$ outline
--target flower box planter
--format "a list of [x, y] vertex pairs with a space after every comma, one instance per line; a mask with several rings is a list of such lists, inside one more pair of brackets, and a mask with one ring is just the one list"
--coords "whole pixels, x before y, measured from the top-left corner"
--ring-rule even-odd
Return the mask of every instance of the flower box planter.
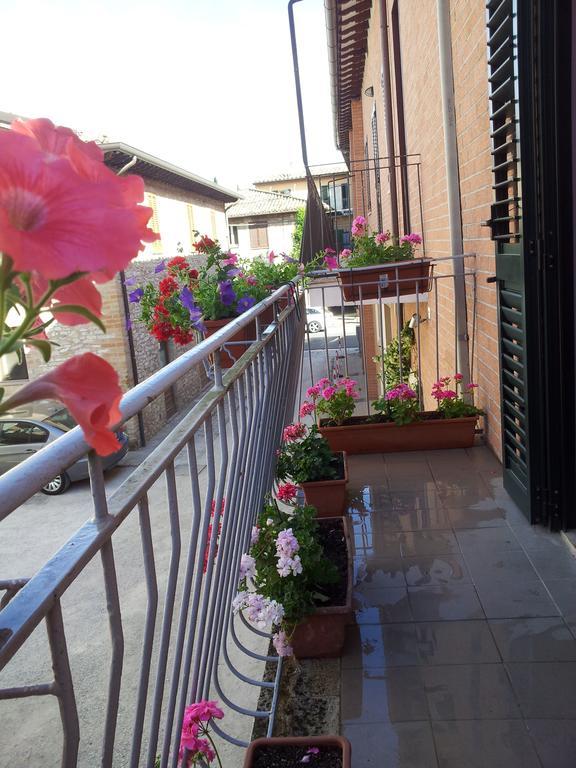
[[347, 498], [347, 486], [349, 481], [346, 454], [345, 452], [338, 452], [341, 454], [340, 477], [339, 479], [302, 483], [302, 487], [306, 503], [316, 508], [318, 518], [323, 518], [339, 516], [345, 514]]
[[320, 432], [328, 441], [333, 451], [345, 451], [349, 454], [397, 452], [409, 451], [464, 448], [473, 447], [477, 417], [473, 416], [451, 419], [435, 418], [437, 412], [423, 412], [421, 421], [401, 426], [391, 423], [367, 422], [365, 417], [351, 417], [344, 426], [328, 426], [321, 421], [319, 426]]
[[[353, 561], [348, 518], [344, 517], [322, 518], [319, 524], [326, 542], [326, 556], [338, 564], [343, 577], [346, 581], [340, 604], [320, 607], [297, 626], [290, 640], [296, 658], [331, 658], [340, 656], [344, 647], [346, 626], [349, 622], [352, 610]], [[330, 538], [344, 543], [346, 555], [341, 549], [336, 558], [329, 548]]]
[[[245, 341], [249, 343], [229, 346], [221, 350], [220, 362], [223, 369], [228, 369], [244, 354], [256, 337], [256, 330], [255, 323], [253, 322], [243, 328], [230, 339], [229, 342], [240, 342]], [[205, 330], [204, 337], [208, 338], [236, 318], [226, 318], [217, 320], [204, 320]]]
[[382, 298], [386, 298], [428, 292], [433, 268], [431, 261], [426, 259], [415, 259], [407, 262], [392, 262], [374, 266], [340, 269], [338, 273], [345, 301], [356, 302]]
[[[308, 753], [310, 757], [309, 765], [318, 768], [351, 768], [351, 744], [344, 736], [335, 736], [305, 737], [283, 737], [261, 738], [254, 740], [248, 747], [244, 762], [244, 768], [284, 768], [306, 764], [301, 761]], [[309, 749], [318, 749], [318, 753], [310, 754]]]

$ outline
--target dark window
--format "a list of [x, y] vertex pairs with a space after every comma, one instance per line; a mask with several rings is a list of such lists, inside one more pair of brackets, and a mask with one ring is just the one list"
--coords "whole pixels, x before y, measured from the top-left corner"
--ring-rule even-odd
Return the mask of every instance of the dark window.
[[250, 247], [253, 249], [260, 249], [268, 247], [268, 239], [267, 224], [255, 224], [250, 226], [249, 230], [250, 232]]
[[380, 232], [382, 229], [382, 217], [381, 194], [380, 160], [379, 153], [378, 127], [377, 122], [377, 115], [374, 109], [371, 122], [372, 140], [372, 144], [374, 160], [374, 173], [376, 192], [376, 200], [378, 223], [378, 228]]
[[405, 124], [403, 94], [402, 67], [398, 7], [397, 0], [395, 0], [392, 9], [392, 35], [395, 89], [398, 129], [398, 143], [400, 159], [400, 167], [402, 194], [403, 224], [405, 233], [411, 232], [408, 172]]
[[48, 432], [40, 427], [29, 422], [15, 422], [5, 422], [1, 424], [0, 441], [0, 445], [19, 445], [43, 443], [47, 441], [48, 437]]
[[350, 209], [350, 201], [349, 188], [349, 184], [346, 182], [341, 185], [342, 206], [342, 210], [346, 211]]
[[329, 186], [327, 185], [321, 185], [321, 190], [320, 188], [322, 202], [328, 205], [330, 205], [330, 199]]
[[370, 165], [368, 143], [366, 140], [365, 145], [365, 149], [364, 153], [365, 157], [365, 168], [363, 174], [363, 186], [366, 191], [365, 193], [368, 213], [371, 211], [371, 197], [370, 174]]
[[233, 226], [229, 226], [229, 230], [230, 244], [233, 245], [238, 245], [238, 226], [237, 226], [231, 225]]

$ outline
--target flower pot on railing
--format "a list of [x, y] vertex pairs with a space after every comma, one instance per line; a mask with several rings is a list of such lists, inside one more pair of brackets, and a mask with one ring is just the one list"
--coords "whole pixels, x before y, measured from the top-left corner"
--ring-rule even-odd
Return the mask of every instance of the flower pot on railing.
[[[255, 323], [251, 322], [246, 326], [242, 328], [226, 342], [226, 348], [221, 350], [220, 362], [223, 369], [229, 369], [247, 350], [256, 337], [256, 330]], [[234, 318], [225, 318], [216, 320], [204, 320], [204, 337], [208, 338], [231, 322]], [[230, 344], [233, 342], [247, 342], [245, 343], [238, 343]]]
[[439, 417], [437, 411], [421, 413], [418, 421], [400, 426], [392, 422], [378, 422], [365, 417], [351, 417], [343, 426], [329, 426], [325, 420], [321, 420], [319, 427], [321, 435], [326, 438], [333, 451], [345, 451], [350, 454], [397, 452], [444, 449], [464, 448], [473, 447], [477, 416], [472, 416], [450, 419]]
[[271, 768], [276, 765], [282, 766], [307, 764], [312, 765], [318, 764], [325, 768], [351, 768], [351, 744], [345, 737], [334, 735], [335, 736], [293, 737], [277, 737], [256, 739], [248, 747], [244, 762], [244, 768]]
[[[341, 597], [335, 598], [334, 603], [324, 605], [318, 608], [295, 628], [290, 641], [296, 658], [330, 658], [340, 656], [344, 647], [346, 626], [352, 613], [352, 596], [353, 574], [352, 552], [348, 518], [344, 517], [324, 518], [319, 522], [321, 538], [326, 556], [336, 564], [342, 574]], [[340, 548], [334, 553], [335, 544]], [[341, 544], [345, 544], [345, 554]]]
[[346, 512], [348, 476], [348, 470], [345, 452], [340, 452], [340, 460], [338, 464], [339, 477], [335, 479], [302, 483], [302, 487], [307, 504], [315, 507], [317, 511], [317, 517], [324, 518], [342, 515]]
[[338, 274], [345, 301], [355, 302], [429, 292], [433, 269], [432, 261], [425, 259], [414, 259], [406, 262], [392, 262], [374, 266], [339, 269]]

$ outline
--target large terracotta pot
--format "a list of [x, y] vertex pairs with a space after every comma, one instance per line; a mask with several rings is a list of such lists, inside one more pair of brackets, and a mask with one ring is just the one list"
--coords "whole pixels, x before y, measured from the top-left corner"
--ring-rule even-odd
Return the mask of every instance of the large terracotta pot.
[[[250, 743], [247, 750], [243, 766], [245, 768], [253, 768], [258, 751], [263, 747], [286, 746], [294, 746], [308, 749], [312, 747], [317, 747], [322, 750], [330, 747], [337, 748], [341, 750], [343, 768], [351, 768], [351, 745], [347, 738], [337, 735], [329, 736], [283, 737], [261, 738], [257, 739]], [[313, 760], [308, 764], [313, 766]]]
[[351, 417], [344, 426], [327, 426], [321, 420], [319, 431], [328, 441], [333, 451], [345, 451], [349, 454], [376, 453], [445, 449], [473, 447], [477, 416], [449, 419], [430, 418], [436, 412], [424, 412], [423, 420], [399, 427], [393, 423], [366, 423], [365, 417]]
[[340, 479], [319, 481], [302, 483], [306, 503], [316, 508], [317, 512], [317, 517], [322, 518], [339, 516], [345, 514], [347, 499], [347, 486], [349, 480], [346, 453], [342, 451], [343, 463], [343, 477]]
[[[244, 354], [256, 337], [256, 330], [255, 323], [253, 322], [243, 328], [230, 339], [231, 342], [239, 342], [246, 341], [250, 343], [229, 346], [221, 350], [220, 360], [222, 369], [228, 369]], [[217, 320], [205, 320], [204, 325], [206, 329], [204, 335], [206, 339], [236, 318], [226, 318]]]
[[340, 269], [338, 274], [345, 300], [355, 302], [384, 298], [428, 292], [430, 288], [430, 281], [433, 268], [430, 260], [424, 259], [415, 259], [408, 262], [389, 263], [380, 265], [347, 269]]
[[296, 627], [290, 641], [297, 659], [308, 658], [331, 658], [340, 656], [344, 647], [346, 626], [352, 614], [352, 600], [353, 570], [352, 551], [348, 517], [331, 518], [342, 521], [343, 531], [345, 537], [348, 556], [346, 600], [343, 605], [318, 608], [315, 613], [309, 616]]

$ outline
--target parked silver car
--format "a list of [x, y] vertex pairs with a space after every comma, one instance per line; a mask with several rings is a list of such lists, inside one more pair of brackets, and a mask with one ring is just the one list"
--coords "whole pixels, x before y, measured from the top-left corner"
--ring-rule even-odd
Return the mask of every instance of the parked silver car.
[[[67, 409], [48, 409], [36, 409], [32, 412], [14, 412], [0, 416], [0, 474], [4, 473], [61, 436], [77, 425]], [[77, 461], [64, 472], [45, 485], [42, 492], [48, 495], [55, 495], [65, 492], [72, 482], [88, 478], [89, 473], [87, 457], [83, 457]], [[116, 432], [121, 448], [113, 454], [102, 459], [104, 469], [112, 469], [128, 452], [128, 436], [123, 432]]]
[[324, 330], [324, 323], [333, 318], [333, 315], [331, 311], [325, 308], [307, 307], [306, 310], [306, 318], [307, 328], [310, 333], [316, 333]]

